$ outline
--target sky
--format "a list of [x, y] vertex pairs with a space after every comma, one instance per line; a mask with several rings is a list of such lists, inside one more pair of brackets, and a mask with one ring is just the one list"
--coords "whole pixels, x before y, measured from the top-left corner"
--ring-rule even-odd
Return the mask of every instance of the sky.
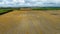
[[60, 7], [60, 0], [0, 0], [0, 7], [32, 7], [36, 6], [41, 7]]

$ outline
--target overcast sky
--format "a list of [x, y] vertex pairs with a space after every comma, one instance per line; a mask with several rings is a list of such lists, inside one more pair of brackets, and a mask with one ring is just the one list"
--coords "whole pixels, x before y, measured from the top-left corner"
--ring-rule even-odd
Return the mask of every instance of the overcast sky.
[[60, 0], [0, 0], [0, 7], [24, 7], [28, 6], [28, 7], [32, 6], [30, 7], [34, 6], [45, 7], [50, 7], [48, 6], [53, 7], [60, 7]]

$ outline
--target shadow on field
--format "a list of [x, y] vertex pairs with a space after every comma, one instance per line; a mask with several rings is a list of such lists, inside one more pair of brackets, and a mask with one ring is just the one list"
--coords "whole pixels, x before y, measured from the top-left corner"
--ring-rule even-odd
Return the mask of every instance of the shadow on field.
[[53, 14], [51, 15], [60, 15], [55, 13]]

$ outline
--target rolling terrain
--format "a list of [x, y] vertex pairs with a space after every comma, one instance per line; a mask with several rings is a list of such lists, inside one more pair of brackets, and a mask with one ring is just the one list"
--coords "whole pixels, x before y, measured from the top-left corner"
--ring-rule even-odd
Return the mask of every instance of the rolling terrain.
[[14, 10], [14, 11], [1, 15], [0, 16], [0, 34], [60, 34], [60, 10], [44, 10], [46, 11], [42, 10], [27, 10], [29, 11], [25, 10], [26, 11], [20, 10]]

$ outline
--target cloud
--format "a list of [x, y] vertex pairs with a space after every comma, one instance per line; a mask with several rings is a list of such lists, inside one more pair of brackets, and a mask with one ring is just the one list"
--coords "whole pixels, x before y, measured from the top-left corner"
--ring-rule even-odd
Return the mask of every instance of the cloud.
[[5, 7], [20, 7], [33, 6], [37, 6], [42, 7], [53, 6], [51, 7], [56, 6], [56, 7], [59, 6], [60, 8], [60, 0], [0, 0], [0, 7], [4, 6]]

